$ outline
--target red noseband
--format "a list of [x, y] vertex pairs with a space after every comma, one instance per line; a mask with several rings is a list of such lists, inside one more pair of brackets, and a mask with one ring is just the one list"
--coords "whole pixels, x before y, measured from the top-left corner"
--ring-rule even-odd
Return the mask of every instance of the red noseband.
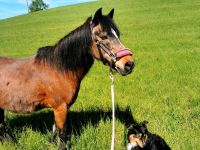
[[128, 55], [132, 56], [132, 53], [129, 48], [127, 48], [119, 49], [113, 52], [105, 45], [100, 41], [97, 40], [96, 43], [97, 46], [100, 54], [101, 59], [104, 65], [105, 63], [106, 65], [106, 62], [102, 55], [100, 48], [102, 48], [110, 57], [113, 62], [116, 63], [117, 59], [121, 58]]
[[123, 48], [125, 49], [120, 49], [115, 51], [114, 54], [115, 52], [115, 57], [118, 58], [120, 58], [128, 55], [132, 56], [132, 53], [130, 49], [128, 48]]

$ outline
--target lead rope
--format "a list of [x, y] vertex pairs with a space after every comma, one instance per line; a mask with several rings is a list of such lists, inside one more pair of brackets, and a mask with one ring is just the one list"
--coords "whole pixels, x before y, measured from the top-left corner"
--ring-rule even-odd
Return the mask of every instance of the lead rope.
[[114, 144], [115, 130], [115, 113], [114, 98], [114, 77], [113, 72], [114, 71], [110, 70], [110, 74], [111, 84], [111, 91], [112, 105], [112, 137], [111, 146], [111, 150], [114, 150]]

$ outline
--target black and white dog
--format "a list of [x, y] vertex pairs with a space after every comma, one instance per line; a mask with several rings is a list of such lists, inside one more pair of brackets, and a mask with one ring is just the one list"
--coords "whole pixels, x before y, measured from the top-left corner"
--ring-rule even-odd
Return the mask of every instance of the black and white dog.
[[143, 121], [143, 122], [139, 124], [133, 125], [128, 126], [128, 140], [129, 142], [127, 148], [129, 150], [171, 150], [171, 149], [164, 140], [159, 136], [155, 134], [150, 133], [147, 128], [146, 124], [148, 123], [147, 121]]

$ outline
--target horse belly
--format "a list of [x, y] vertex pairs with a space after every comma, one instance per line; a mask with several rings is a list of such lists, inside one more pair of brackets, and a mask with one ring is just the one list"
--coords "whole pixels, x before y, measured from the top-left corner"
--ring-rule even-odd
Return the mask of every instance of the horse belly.
[[16, 98], [11, 99], [13, 100], [9, 99], [5, 99], [1, 100], [0, 107], [1, 108], [12, 112], [19, 113], [29, 113], [34, 112], [43, 108], [45, 107], [39, 103], [41, 102], [37, 101], [33, 101], [19, 98], [20, 99]]
[[9, 103], [3, 105], [2, 108], [9, 111], [17, 113], [29, 113], [34, 112], [43, 108], [42, 105], [41, 105], [37, 102], [30, 104], [22, 103], [21, 100], [17, 100], [19, 101], [14, 103], [13, 102]]
[[30, 87], [29, 86], [21, 87], [21, 86], [13, 88], [12, 87], [10, 88], [3, 86], [5, 87], [0, 87], [0, 108], [10, 111], [15, 112], [26, 113], [30, 113], [39, 110], [44, 107], [43, 106], [41, 100], [36, 97], [34, 91], [30, 89]]

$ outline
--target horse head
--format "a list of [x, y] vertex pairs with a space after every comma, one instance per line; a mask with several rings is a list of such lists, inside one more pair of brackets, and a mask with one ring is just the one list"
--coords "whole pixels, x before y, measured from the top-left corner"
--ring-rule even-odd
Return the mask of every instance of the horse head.
[[92, 34], [93, 45], [92, 48], [92, 53], [95, 58], [102, 61], [104, 65], [108, 65], [109, 66], [123, 76], [124, 76], [131, 73], [135, 65], [133, 54], [129, 48], [127, 48], [121, 43], [120, 38], [120, 32], [113, 19], [114, 12], [114, 8], [106, 15], [102, 15], [102, 8], [101, 8], [96, 11], [96, 12], [90, 23]]

